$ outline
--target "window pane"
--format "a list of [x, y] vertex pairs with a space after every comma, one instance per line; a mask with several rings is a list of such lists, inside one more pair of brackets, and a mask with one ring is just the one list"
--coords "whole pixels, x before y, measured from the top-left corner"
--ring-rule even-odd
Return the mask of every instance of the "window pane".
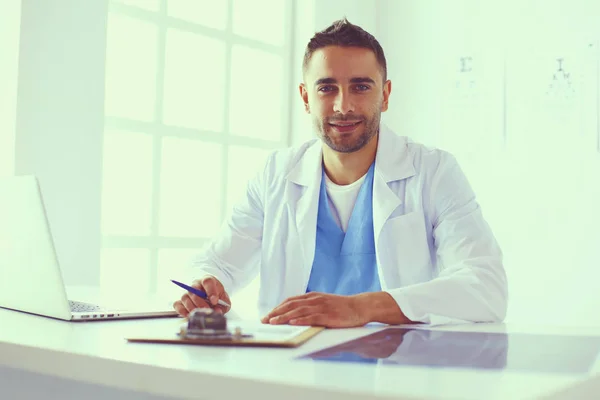
[[233, 33], [267, 43], [282, 46], [284, 43], [285, 29], [286, 23], [285, 6], [287, 2], [282, 0], [233, 0]]
[[264, 167], [267, 157], [271, 152], [271, 150], [236, 146], [230, 146], [228, 155], [227, 202], [227, 211], [229, 212], [238, 201], [245, 195], [247, 182], [251, 178]]
[[283, 101], [283, 57], [243, 46], [234, 46], [232, 50], [232, 78], [230, 102], [230, 128], [232, 134], [268, 140], [279, 141], [282, 136], [282, 128], [281, 105]]
[[104, 248], [101, 252], [100, 284], [103, 293], [113, 293], [118, 294], [129, 293], [130, 296], [149, 294], [150, 271], [149, 266], [149, 250], [145, 249], [124, 249]]
[[167, 33], [165, 68], [164, 103], [163, 117], [165, 123], [185, 127], [217, 131], [221, 131], [223, 127], [225, 68], [225, 42], [191, 33], [170, 29]]
[[106, 60], [106, 80], [105, 113], [110, 116], [117, 116], [146, 121], [153, 121], [155, 109], [156, 75], [157, 26], [121, 15], [109, 14], [108, 21]]
[[158, 253], [157, 288], [158, 295], [162, 298], [172, 298], [174, 302], [186, 292], [174, 284], [169, 280], [173, 279], [187, 284], [191, 283], [191, 279], [198, 278], [191, 275], [191, 259], [200, 252], [200, 247], [197, 249], [160, 249]]
[[145, 9], [151, 11], [158, 11], [159, 9], [159, 5], [161, 0], [111, 0], [116, 3], [120, 3], [122, 4], [134, 6]]
[[186, 20], [212, 28], [225, 30], [227, 22], [227, 1], [201, 0], [168, 0], [167, 8], [169, 16]]
[[121, 131], [106, 131], [104, 135], [102, 198], [102, 234], [127, 235], [150, 235], [152, 197], [152, 137], [146, 134]]
[[214, 234], [220, 223], [222, 175], [221, 167], [222, 159], [221, 145], [205, 143], [200, 141], [166, 137], [163, 141], [162, 158], [159, 232], [161, 236], [188, 237], [209, 237]]

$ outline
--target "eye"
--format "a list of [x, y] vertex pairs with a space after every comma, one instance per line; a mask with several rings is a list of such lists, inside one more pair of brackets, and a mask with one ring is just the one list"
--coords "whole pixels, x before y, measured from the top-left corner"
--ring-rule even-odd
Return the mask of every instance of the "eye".
[[355, 88], [358, 91], [366, 91], [370, 89], [370, 86], [362, 84], [358, 84], [360, 85], [356, 85]]
[[319, 93], [320, 92], [326, 93], [331, 92], [335, 90], [335, 86], [329, 85], [327, 86], [323, 86], [318, 89]]

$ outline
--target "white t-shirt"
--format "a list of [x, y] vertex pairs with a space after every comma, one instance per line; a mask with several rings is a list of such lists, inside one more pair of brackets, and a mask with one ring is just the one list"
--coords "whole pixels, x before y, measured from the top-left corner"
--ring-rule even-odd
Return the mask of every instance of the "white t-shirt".
[[356, 181], [348, 185], [338, 185], [331, 181], [325, 173], [326, 182], [326, 186], [328, 197], [328, 202], [335, 220], [339, 227], [345, 232], [347, 231], [348, 224], [358, 195], [361, 187], [366, 177], [366, 174]]

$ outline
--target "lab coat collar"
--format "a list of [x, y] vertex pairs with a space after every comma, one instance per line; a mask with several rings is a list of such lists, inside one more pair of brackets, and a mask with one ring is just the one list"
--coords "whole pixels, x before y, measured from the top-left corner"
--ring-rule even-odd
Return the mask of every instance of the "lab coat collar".
[[302, 186], [310, 186], [314, 184], [320, 185], [320, 178], [322, 171], [322, 144], [321, 140], [313, 140], [307, 149], [288, 174], [287, 179], [292, 182]]
[[[387, 183], [404, 179], [415, 175], [415, 171], [413, 163], [413, 158], [409, 151], [407, 145], [408, 141], [406, 137], [402, 137], [397, 135], [381, 123], [380, 128], [378, 147], [376, 155], [376, 161], [375, 170], [384, 180]], [[287, 179], [301, 186], [306, 186], [319, 185], [322, 165], [322, 141], [314, 139], [300, 159], [288, 174]]]
[[378, 146], [376, 157], [376, 171], [382, 176], [386, 183], [392, 182], [408, 178], [416, 174], [412, 155], [408, 150], [408, 138], [397, 135], [386, 126], [381, 123]]

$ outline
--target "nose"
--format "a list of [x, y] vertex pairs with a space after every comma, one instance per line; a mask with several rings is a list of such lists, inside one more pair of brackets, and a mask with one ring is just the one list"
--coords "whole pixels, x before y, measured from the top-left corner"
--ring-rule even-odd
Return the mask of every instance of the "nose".
[[334, 102], [334, 112], [339, 113], [343, 115], [354, 112], [355, 108], [350, 94], [340, 90], [337, 95]]

